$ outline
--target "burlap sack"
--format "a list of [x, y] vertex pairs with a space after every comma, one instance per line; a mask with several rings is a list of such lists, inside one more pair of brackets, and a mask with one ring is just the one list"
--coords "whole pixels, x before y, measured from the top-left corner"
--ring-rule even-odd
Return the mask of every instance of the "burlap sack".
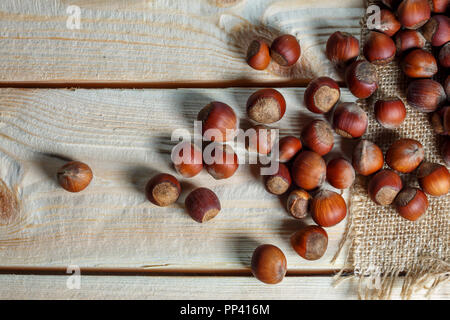
[[[399, 216], [393, 207], [378, 206], [369, 199], [367, 192], [367, 179], [359, 177], [352, 190], [347, 230], [342, 245], [348, 241], [347, 264], [345, 268], [355, 269], [352, 276], [360, 279], [359, 293], [361, 298], [389, 298], [394, 280], [399, 279], [403, 280], [402, 296], [408, 299], [415, 290], [424, 287], [428, 289], [427, 294], [431, 294], [436, 287], [449, 279], [450, 273], [450, 226], [449, 222], [450, 204], [450, 194], [439, 198], [429, 196], [430, 205], [427, 212], [419, 221], [411, 222]], [[399, 96], [406, 103], [405, 97], [407, 80], [400, 70], [397, 60], [388, 65], [378, 67], [378, 75], [380, 79], [380, 87], [374, 97], [359, 102], [370, 116], [369, 126], [364, 138], [373, 141], [385, 151], [398, 138], [414, 138], [425, 146], [426, 160], [443, 164], [439, 151], [439, 138], [433, 132], [429, 119], [429, 114], [422, 113], [407, 105], [407, 117], [400, 129], [392, 130], [385, 129], [376, 122], [373, 115], [373, 104], [379, 98], [390, 96]], [[402, 176], [404, 183], [413, 186], [418, 186], [417, 180], [413, 174]], [[366, 24], [367, 16], [362, 21], [361, 48], [368, 33]], [[338, 282], [346, 277], [339, 273]], [[375, 3], [375, 1], [367, 1], [367, 6]]]

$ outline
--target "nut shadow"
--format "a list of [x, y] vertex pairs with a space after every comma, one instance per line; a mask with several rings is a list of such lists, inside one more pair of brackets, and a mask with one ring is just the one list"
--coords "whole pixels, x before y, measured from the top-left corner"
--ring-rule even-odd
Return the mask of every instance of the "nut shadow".
[[128, 182], [134, 186], [135, 190], [144, 195], [145, 195], [145, 187], [147, 183], [150, 179], [153, 176], [158, 173], [158, 171], [152, 168], [145, 166], [136, 166], [131, 169], [130, 170], [128, 174]]
[[38, 153], [35, 158], [35, 161], [38, 163], [40, 171], [44, 173], [47, 178], [57, 184], [57, 180], [56, 177], [58, 169], [66, 163], [75, 160], [64, 155], [53, 153]]
[[261, 243], [245, 235], [240, 235], [231, 239], [228, 248], [232, 248], [232, 252], [238, 259], [242, 266], [249, 268], [251, 267], [251, 260], [253, 252]]
[[279, 234], [283, 241], [285, 243], [289, 244], [291, 235], [297, 231], [307, 226], [315, 224], [314, 223], [309, 214], [306, 218], [302, 219], [296, 219], [294, 218], [282, 220], [282, 221], [279, 227]]

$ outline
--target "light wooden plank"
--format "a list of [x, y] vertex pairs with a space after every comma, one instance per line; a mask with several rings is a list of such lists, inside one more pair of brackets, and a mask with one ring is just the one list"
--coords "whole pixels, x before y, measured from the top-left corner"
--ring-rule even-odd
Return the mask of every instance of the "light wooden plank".
[[[308, 0], [288, 1], [284, 0], [238, 1], [232, 6], [224, 6], [229, 1], [139, 0], [44, 0], [40, 1], [18, 0], [2, 0], [0, 6], [0, 81], [8, 83], [15, 82], [67, 82], [71, 83], [120, 81], [125, 82], [173, 82], [245, 80], [266, 81], [285, 79], [309, 79], [316, 75], [328, 75], [339, 78], [334, 69], [324, 56], [324, 47], [328, 36], [336, 30], [348, 31], [358, 37], [360, 32], [359, 20], [363, 13], [363, 0]], [[303, 57], [293, 68], [283, 69], [273, 65], [265, 72], [256, 71], [247, 66], [244, 59], [249, 42], [255, 37], [271, 40], [282, 32], [297, 35], [303, 49]], [[65, 26], [69, 16], [66, 11], [69, 6], [78, 6], [81, 11], [80, 29], [69, 29]]]
[[[21, 212], [8, 219], [5, 215], [0, 222], [0, 265], [5, 266], [63, 266], [74, 264], [84, 267], [179, 269], [240, 270], [248, 268], [252, 252], [258, 244], [272, 243], [280, 247], [287, 255], [290, 270], [326, 270], [340, 268], [344, 263], [340, 259], [336, 265], [330, 265], [345, 227], [345, 222], [329, 229], [329, 249], [323, 258], [314, 262], [308, 262], [298, 257], [289, 244], [289, 236], [303, 224], [290, 217], [284, 209], [284, 202], [265, 191], [259, 172], [254, 166], [242, 165], [232, 179], [216, 181], [205, 172], [190, 180], [182, 180], [184, 191], [178, 204], [165, 208], [159, 208], [146, 201], [143, 190], [145, 184], [155, 172], [167, 172], [175, 174], [170, 161], [170, 151], [175, 144], [170, 139], [173, 129], [182, 128], [192, 131], [193, 123], [199, 110], [210, 101], [217, 100], [230, 104], [241, 119], [245, 119], [245, 102], [254, 89], [228, 89], [126, 90], [0, 89], [0, 177], [19, 200]], [[195, 222], [186, 214], [183, 205], [185, 195], [196, 186], [211, 187], [220, 197], [223, 209], [217, 218], [203, 225]], [[78, 194], [72, 194], [60, 189], [55, 180], [55, 172], [64, 162], [60, 156], [86, 161], [94, 171], [95, 177], [89, 188]], [[314, 117], [303, 105], [303, 89], [280, 89], [287, 102], [287, 113], [277, 125], [281, 135], [299, 135], [302, 127]], [[326, 157], [351, 150], [351, 145], [340, 143], [341, 139], [336, 137], [335, 151]], [[354, 97], [346, 90], [342, 91], [342, 101], [353, 101]], [[242, 145], [235, 150], [241, 155], [246, 153]]]
[[[5, 275], [0, 275], [0, 299], [172, 299], [179, 300], [206, 299], [227, 299], [240, 300], [251, 299], [274, 300], [280, 299], [291, 300], [337, 299], [348, 300], [358, 299], [358, 282], [354, 280], [347, 280], [336, 287], [332, 287], [333, 281], [331, 277], [287, 277], [279, 285], [266, 285], [261, 283], [254, 278], [248, 277], [152, 277], [102, 276], [81, 276], [80, 289], [68, 289], [67, 282], [74, 284], [68, 276]], [[450, 286], [447, 282], [433, 292], [430, 298], [438, 300], [449, 300]], [[394, 287], [391, 298], [400, 300], [401, 285], [399, 279]], [[425, 299], [426, 290], [419, 290], [410, 298], [415, 299]]]

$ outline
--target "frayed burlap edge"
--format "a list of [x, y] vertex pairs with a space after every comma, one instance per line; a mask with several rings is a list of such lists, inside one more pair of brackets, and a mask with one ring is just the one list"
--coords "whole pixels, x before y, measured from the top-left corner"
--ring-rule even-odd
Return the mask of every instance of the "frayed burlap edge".
[[[448, 261], [448, 243], [444, 245], [444, 259], [431, 255], [425, 254], [417, 256], [407, 269], [398, 266], [394, 264], [391, 266], [385, 266], [381, 270], [366, 268], [361, 269], [350, 274], [345, 273], [350, 269], [355, 270], [357, 262], [353, 256], [353, 249], [359, 245], [358, 240], [358, 230], [354, 226], [365, 222], [355, 221], [354, 207], [353, 203], [359, 201], [364, 202], [359, 198], [368, 196], [361, 193], [361, 186], [366, 183], [359, 181], [355, 185], [351, 190], [351, 194], [348, 206], [349, 210], [346, 228], [338, 249], [332, 260], [333, 264], [341, 254], [345, 254], [344, 266], [341, 270], [334, 278], [334, 285], [337, 286], [342, 282], [352, 279], [358, 281], [358, 295], [360, 299], [390, 299], [394, 286], [400, 284], [402, 289], [400, 294], [403, 299], [410, 299], [414, 293], [425, 288], [425, 298], [430, 298], [435, 291], [442, 285], [450, 280], [450, 265]], [[365, 37], [367, 36], [368, 30], [366, 26], [367, 16], [361, 18], [361, 46], [363, 45]], [[394, 92], [400, 96], [404, 97], [404, 92], [399, 92], [399, 86], [393, 88], [388, 88], [384, 93], [390, 93]], [[370, 109], [368, 106], [374, 101], [359, 101], [359, 104], [365, 105], [366, 110]], [[377, 2], [369, 0], [365, 2], [367, 7]], [[402, 79], [397, 79], [396, 84], [402, 82]], [[443, 236], [444, 240], [448, 237], [448, 229], [447, 234]], [[391, 82], [387, 81], [384, 83], [388, 84]], [[391, 76], [395, 79], [395, 74]], [[421, 125], [417, 119], [417, 124]]]

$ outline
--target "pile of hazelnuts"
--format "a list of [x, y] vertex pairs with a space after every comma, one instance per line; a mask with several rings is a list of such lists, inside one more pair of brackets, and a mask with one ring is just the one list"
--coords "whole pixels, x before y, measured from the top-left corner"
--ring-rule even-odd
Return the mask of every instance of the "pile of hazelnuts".
[[[368, 114], [355, 103], [339, 102], [341, 95], [339, 85], [330, 77], [320, 77], [309, 83], [304, 95], [304, 102], [309, 111], [318, 114], [332, 113], [331, 124], [325, 120], [313, 120], [303, 128], [300, 139], [294, 136], [286, 136], [276, 142], [267, 126], [282, 119], [286, 110], [286, 101], [281, 93], [271, 88], [258, 90], [249, 97], [246, 107], [248, 116], [255, 124], [247, 146], [248, 151], [267, 156], [278, 143], [278, 172], [265, 178], [265, 188], [272, 194], [279, 196], [289, 193], [285, 209], [295, 218], [304, 219], [310, 213], [316, 225], [309, 225], [294, 233], [290, 239], [293, 249], [305, 260], [318, 260], [325, 254], [328, 244], [328, 235], [324, 228], [335, 226], [347, 216], [347, 205], [341, 194], [323, 188], [325, 180], [334, 188], [342, 190], [352, 187], [357, 174], [369, 177], [368, 194], [377, 205], [393, 205], [401, 217], [413, 221], [417, 220], [427, 211], [428, 196], [445, 196], [450, 190], [450, 173], [445, 166], [424, 161], [424, 146], [414, 139], [399, 139], [389, 147], [385, 157], [379, 146], [369, 140], [361, 139], [353, 150], [351, 162], [341, 156], [327, 162], [322, 158], [334, 148], [334, 133], [351, 140], [363, 137], [368, 125]], [[438, 64], [433, 55], [423, 49], [427, 40], [435, 47], [442, 46], [439, 53], [439, 64], [445, 71], [449, 66], [449, 17], [438, 13], [445, 13], [449, 0], [382, 0], [389, 9], [381, 9], [381, 25], [378, 31], [371, 31], [363, 49], [365, 60], [359, 58], [359, 41], [349, 33], [337, 32], [331, 35], [326, 46], [326, 55], [338, 68], [345, 71], [345, 82], [352, 94], [361, 99], [369, 98], [376, 92], [379, 83], [376, 66], [390, 63], [397, 55], [402, 55], [401, 68], [411, 80], [407, 92], [407, 103], [423, 112], [435, 112], [432, 121], [437, 133], [448, 135], [450, 126], [450, 107], [439, 109], [449, 96], [449, 76], [445, 82], [445, 91], [440, 83], [431, 79], [438, 71]], [[201, 121], [204, 138], [209, 146], [214, 145], [212, 155], [224, 159], [220, 162], [206, 163], [203, 158], [203, 149], [190, 142], [182, 142], [173, 165], [178, 174], [185, 178], [193, 178], [205, 168], [214, 179], [229, 179], [239, 168], [237, 155], [226, 142], [234, 138], [233, 131], [237, 129], [238, 120], [233, 109], [225, 103], [213, 101], [199, 111], [197, 120]], [[300, 44], [293, 35], [282, 35], [274, 40], [271, 46], [260, 40], [251, 41], [247, 54], [247, 63], [254, 69], [265, 70], [272, 59], [281, 66], [288, 67], [294, 65], [301, 56]], [[251, 263], [252, 274], [263, 283], [274, 284], [281, 282], [287, 271], [286, 256], [277, 246], [265, 244], [255, 248]], [[185, 201], [186, 210], [195, 221], [203, 223], [214, 218], [221, 210], [219, 198], [212, 190], [202, 187], [190, 192]], [[170, 174], [160, 173], [150, 179], [145, 188], [146, 197], [154, 204], [163, 207], [176, 203], [182, 189], [177, 178]], [[406, 107], [399, 97], [377, 100], [374, 107], [375, 117], [382, 127], [392, 129], [400, 127], [406, 116]], [[64, 189], [74, 193], [85, 189], [92, 179], [92, 172], [86, 164], [75, 161], [67, 164], [58, 171], [58, 181]], [[421, 189], [404, 186], [399, 173], [415, 172]], [[208, 138], [206, 134], [209, 129], [216, 129], [222, 135]], [[447, 165], [449, 160], [449, 143], [447, 139], [444, 156]], [[190, 155], [187, 159], [182, 156], [187, 149]], [[385, 161], [391, 169], [383, 169]], [[267, 139], [259, 139], [263, 132]], [[416, 30], [423, 26], [422, 33]]]

